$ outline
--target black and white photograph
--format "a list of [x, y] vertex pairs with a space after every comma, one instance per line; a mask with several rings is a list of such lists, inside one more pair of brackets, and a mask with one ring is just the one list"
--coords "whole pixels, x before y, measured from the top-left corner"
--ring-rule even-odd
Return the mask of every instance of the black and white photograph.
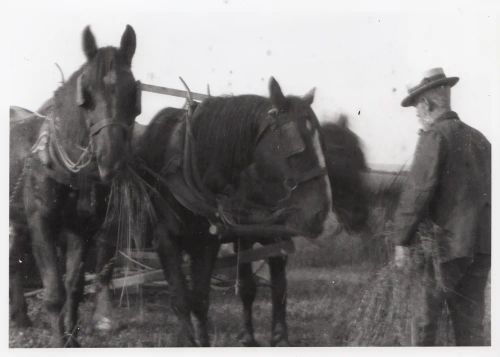
[[[497, 167], [492, 160], [500, 129], [500, 3], [493, 1], [370, 1], [270, 0], [106, 1], [18, 0], [0, 4], [2, 35], [2, 163], [10, 163], [5, 177], [1, 228], [10, 239], [4, 239], [3, 292], [4, 347], [11, 353], [42, 348], [145, 348], [212, 347], [193, 351], [261, 352], [250, 347], [338, 347], [320, 353], [380, 353], [380, 347], [400, 347], [386, 353], [436, 353], [481, 356], [496, 356], [499, 341], [497, 273], [491, 256], [497, 254], [494, 196]], [[290, 349], [291, 353], [319, 353], [319, 349]]]

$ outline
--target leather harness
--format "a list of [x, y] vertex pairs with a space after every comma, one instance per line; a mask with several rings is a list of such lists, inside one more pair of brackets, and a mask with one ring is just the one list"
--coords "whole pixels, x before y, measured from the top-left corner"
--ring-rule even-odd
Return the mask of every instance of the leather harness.
[[[238, 223], [242, 217], [235, 217], [229, 212], [226, 203], [232, 199], [226, 196], [217, 196], [208, 190], [203, 184], [196, 166], [195, 146], [196, 142], [191, 132], [192, 108], [188, 108], [183, 119], [174, 130], [184, 130], [184, 138], [182, 154], [173, 155], [158, 174], [145, 166], [144, 169], [159, 182], [166, 186], [178, 202], [187, 209], [195, 214], [206, 217], [211, 224], [209, 231], [212, 235], [216, 235], [223, 241], [232, 236], [251, 238], [259, 237], [266, 238], [274, 238], [278, 236], [302, 235], [300, 231], [294, 230], [276, 222], [288, 209], [284, 208], [276, 210], [264, 221], [247, 223]], [[291, 175], [284, 179], [283, 185], [287, 193], [280, 201], [285, 202], [299, 185], [326, 174], [326, 168], [319, 166], [300, 175]], [[271, 120], [267, 125], [263, 127], [257, 136], [256, 146], [267, 131], [272, 130]]]
[[117, 126], [123, 129], [129, 135], [130, 131], [130, 127], [123, 123], [113, 119], [104, 119], [92, 124], [89, 128], [89, 139], [87, 147], [81, 148], [81, 153], [77, 160], [73, 161], [62, 144], [57, 129], [56, 122], [60, 119], [51, 112], [47, 116], [34, 112], [35, 115], [45, 119], [45, 121], [40, 129], [40, 133], [37, 140], [33, 146], [31, 152], [37, 155], [49, 176], [60, 183], [77, 187], [78, 181], [75, 175], [88, 166], [89, 166], [94, 158], [94, 150], [92, 138], [100, 132], [104, 128], [110, 126]]

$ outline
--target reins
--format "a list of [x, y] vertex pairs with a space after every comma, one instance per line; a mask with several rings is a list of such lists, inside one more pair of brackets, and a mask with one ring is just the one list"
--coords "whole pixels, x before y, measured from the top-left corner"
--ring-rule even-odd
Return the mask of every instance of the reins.
[[[58, 134], [55, 122], [58, 118], [51, 115], [43, 115], [37, 112], [34, 112], [35, 115], [41, 118], [45, 119], [49, 126], [49, 131], [47, 135], [45, 131], [40, 136], [48, 135], [49, 139], [49, 146], [52, 142], [60, 162], [64, 168], [72, 173], [77, 173], [79, 172], [90, 164], [92, 160], [92, 142], [90, 139], [88, 146], [81, 149], [81, 153], [76, 161], [73, 161], [62, 144]], [[50, 150], [49, 153], [50, 156]]]
[[79, 172], [90, 164], [92, 160], [92, 140], [89, 140], [88, 146], [81, 149], [82, 150], [80, 155], [76, 161], [73, 161], [69, 156], [67, 152], [61, 143], [59, 136], [58, 136], [55, 124], [55, 119], [49, 116], [47, 120], [49, 124], [50, 130], [53, 136], [54, 144], [61, 162], [67, 170], [73, 173], [77, 173]]
[[73, 174], [78, 173], [85, 168], [92, 162], [94, 151], [92, 137], [98, 134], [104, 127], [115, 125], [120, 127], [128, 133], [130, 128], [126, 125], [113, 119], [103, 119], [94, 124], [89, 127], [89, 139], [87, 147], [77, 147], [82, 151], [76, 161], [73, 161], [64, 147], [59, 136], [55, 123], [59, 118], [52, 115], [43, 115], [34, 111], [35, 115], [44, 119], [45, 119], [49, 126], [49, 132], [48, 137], [53, 140], [49, 140], [49, 146], [51, 141], [59, 159], [59, 163], [67, 170]]

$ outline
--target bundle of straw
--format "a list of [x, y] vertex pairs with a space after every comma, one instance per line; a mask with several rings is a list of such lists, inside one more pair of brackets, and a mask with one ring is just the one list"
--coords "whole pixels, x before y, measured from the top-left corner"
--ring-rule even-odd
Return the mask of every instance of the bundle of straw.
[[[102, 227], [107, 239], [116, 239], [116, 248], [115, 257], [106, 266], [111, 272], [114, 268], [114, 260], [119, 252], [126, 257], [130, 257], [133, 249], [145, 249], [147, 242], [147, 234], [151, 232], [158, 219], [157, 214], [157, 208], [153, 203], [152, 196], [159, 193], [141, 177], [133, 167], [140, 167], [138, 163], [133, 163], [126, 166], [122, 172], [113, 179], [108, 199], [108, 205], [105, 219]], [[131, 259], [125, 259], [126, 263], [123, 269], [125, 278], [136, 266], [137, 262]], [[120, 306], [122, 301], [125, 297], [128, 305], [129, 305], [128, 289], [124, 286], [121, 291], [120, 300]], [[140, 312], [142, 315], [143, 309], [142, 289], [138, 287], [137, 291], [139, 296]]]
[[[419, 227], [416, 242], [410, 249], [410, 257], [404, 268], [398, 268], [392, 260], [377, 272], [366, 289], [355, 316], [348, 329], [347, 344], [353, 346], [410, 346], [414, 344], [412, 340], [412, 321], [418, 309], [423, 307], [426, 292], [430, 289], [442, 289], [442, 283], [439, 266], [439, 254], [437, 244], [438, 235], [441, 234], [439, 228], [430, 222], [424, 222]], [[453, 336], [449, 316], [446, 306], [444, 306], [438, 324], [437, 345], [453, 345]]]
[[157, 222], [157, 216], [154, 204], [151, 198], [151, 191], [154, 190], [131, 166], [127, 166], [120, 175], [114, 178], [112, 183], [108, 201], [108, 207], [105, 220], [103, 227], [110, 238], [116, 234], [116, 246], [118, 250], [125, 250], [129, 255], [132, 248], [139, 249], [145, 248], [146, 244], [146, 234], [151, 231], [151, 227]]

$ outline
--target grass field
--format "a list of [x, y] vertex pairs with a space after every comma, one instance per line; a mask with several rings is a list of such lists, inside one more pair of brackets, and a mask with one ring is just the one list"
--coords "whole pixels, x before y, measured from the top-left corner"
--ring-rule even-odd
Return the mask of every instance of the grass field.
[[[302, 239], [296, 239], [296, 253], [290, 256], [288, 267], [288, 311], [289, 341], [294, 346], [346, 346], [352, 344], [347, 335], [354, 328], [362, 297], [366, 293], [369, 297], [377, 273], [388, 261], [391, 249], [381, 236], [385, 222], [384, 213], [396, 198], [391, 192], [394, 175], [374, 175], [372, 185], [384, 188], [383, 196], [389, 198], [371, 210], [370, 225], [373, 233], [364, 235], [349, 235], [344, 233], [312, 244]], [[91, 318], [93, 305], [92, 296], [88, 296], [80, 309], [79, 340], [83, 347], [159, 347], [176, 345], [175, 333], [177, 325], [169, 304], [169, 296], [166, 288], [144, 288], [141, 296], [131, 292], [119, 307], [120, 291], [115, 292], [114, 302], [116, 307], [114, 312], [118, 327], [110, 335], [100, 335], [92, 330]], [[212, 290], [210, 311], [211, 341], [213, 346], [239, 346], [237, 337], [242, 323], [242, 307], [238, 297], [230, 287], [227, 291]], [[41, 300], [32, 297], [29, 301], [29, 314], [35, 325], [28, 329], [9, 328], [9, 347], [47, 347], [50, 339], [48, 325], [41, 308]], [[270, 339], [271, 315], [270, 291], [268, 287], [260, 287], [254, 306], [254, 322], [257, 341], [264, 346], [268, 346]], [[488, 286], [485, 325], [488, 344], [490, 333], [490, 296]], [[364, 327], [378, 329], [377, 325]]]
[[[288, 319], [291, 344], [297, 346], [337, 346], [344, 345], [345, 327], [353, 313], [354, 300], [360, 296], [363, 284], [368, 276], [368, 270], [361, 268], [340, 267], [335, 269], [321, 268], [301, 268], [291, 269], [288, 275], [289, 286], [288, 303]], [[91, 330], [91, 320], [92, 300], [88, 299], [81, 308], [81, 325], [80, 340], [83, 346], [110, 347], [170, 346], [175, 345], [174, 334], [176, 327], [175, 320], [169, 306], [169, 296], [165, 289], [143, 289], [142, 304], [138, 294], [129, 294], [129, 306], [118, 307], [115, 312], [119, 319], [119, 327], [109, 336], [100, 336]], [[241, 307], [239, 297], [234, 295], [234, 289], [230, 288], [226, 291], [213, 291], [210, 314], [212, 329], [211, 341], [214, 346], [238, 346], [237, 334], [240, 328]], [[30, 300], [30, 316], [34, 322], [34, 327], [25, 330], [11, 328], [9, 339], [10, 347], [43, 347], [49, 344], [49, 330], [40, 307], [40, 301], [36, 298]], [[271, 314], [270, 293], [269, 288], [261, 287], [255, 303], [254, 317], [257, 340], [263, 345], [268, 345], [270, 338]], [[118, 292], [115, 301], [117, 305], [119, 300]]]
[[[297, 253], [290, 257], [288, 273], [288, 318], [290, 343], [294, 346], [348, 346], [347, 336], [356, 315], [359, 303], [380, 265], [359, 262], [367, 257], [360, 256], [360, 237], [340, 236], [337, 240], [322, 242], [319, 247], [302, 241], [297, 241]], [[80, 340], [83, 347], [156, 347], [176, 345], [175, 337], [176, 323], [169, 305], [168, 291], [164, 288], [144, 288], [141, 296], [131, 292], [119, 308], [120, 292], [115, 293], [115, 313], [118, 323], [118, 328], [109, 335], [100, 335], [91, 329], [92, 296], [88, 296], [81, 307]], [[229, 287], [227, 291], [213, 290], [211, 296], [210, 318], [211, 322], [211, 340], [213, 346], [239, 346], [237, 336], [240, 329], [242, 309], [240, 302], [233, 289]], [[47, 323], [44, 318], [39, 298], [32, 298], [29, 302], [30, 316], [34, 322], [34, 327], [27, 329], [10, 328], [9, 343], [10, 347], [41, 347], [48, 346], [50, 337]], [[264, 346], [269, 346], [271, 319], [270, 290], [266, 287], [260, 287], [254, 307], [254, 317], [256, 336], [259, 343]], [[489, 330], [489, 317], [486, 322]]]

